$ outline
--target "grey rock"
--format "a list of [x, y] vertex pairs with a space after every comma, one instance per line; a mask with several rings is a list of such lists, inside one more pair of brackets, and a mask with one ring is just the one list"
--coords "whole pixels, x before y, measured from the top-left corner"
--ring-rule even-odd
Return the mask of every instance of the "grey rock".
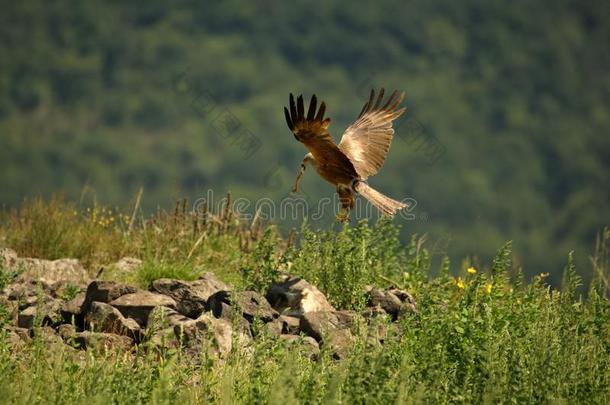
[[316, 359], [320, 352], [319, 344], [316, 340], [309, 336], [302, 336], [287, 334], [283, 334], [278, 337], [292, 347], [295, 347], [300, 350], [305, 354], [311, 359]]
[[45, 285], [54, 288], [65, 285], [71, 285], [80, 287], [88, 284], [90, 280], [88, 273], [77, 259], [67, 259], [49, 260], [30, 258], [19, 258], [14, 265], [23, 267], [23, 272], [17, 277], [16, 282], [21, 283], [33, 281], [40, 282]]
[[20, 346], [31, 341], [30, 331], [29, 329], [12, 326], [8, 326], [5, 328], [7, 335], [7, 343], [13, 347]]
[[35, 326], [36, 320], [40, 321], [42, 326], [56, 324], [60, 319], [60, 302], [57, 300], [51, 300], [39, 305], [31, 306], [23, 310], [18, 314], [17, 321], [17, 326], [23, 328], [31, 329]]
[[181, 314], [175, 310], [171, 308], [163, 306], [158, 306], [153, 309], [149, 314], [148, 319], [146, 323], [148, 330], [155, 331], [161, 329], [165, 329], [192, 320], [192, 319], [185, 316]]
[[140, 326], [145, 326], [150, 313], [155, 307], [164, 306], [174, 309], [176, 308], [176, 302], [170, 297], [164, 295], [146, 291], [141, 291], [124, 295], [110, 302], [111, 305], [119, 310], [123, 316], [134, 319]]
[[380, 307], [386, 312], [391, 315], [394, 320], [397, 318], [401, 310], [402, 304], [401, 300], [397, 296], [390, 292], [375, 288], [373, 288], [368, 292], [367, 301], [368, 306], [375, 307]]
[[115, 271], [122, 273], [132, 273], [138, 270], [143, 264], [142, 260], [132, 257], [123, 257], [117, 262], [111, 265]]
[[59, 334], [52, 328], [48, 326], [43, 327], [34, 329], [30, 331], [34, 339], [38, 339], [42, 340], [46, 346], [54, 347], [52, 346], [63, 346], [63, 340]]
[[83, 324], [83, 315], [82, 310], [83, 304], [85, 300], [86, 294], [85, 292], [80, 292], [72, 299], [68, 301], [64, 301], [61, 305], [60, 310], [61, 315], [65, 322], [70, 323]]
[[346, 356], [352, 343], [353, 339], [350, 329], [353, 322], [353, 315], [347, 311], [338, 311], [334, 312], [312, 312], [304, 314], [300, 323], [300, 327], [303, 332], [318, 341], [321, 345], [330, 347], [335, 357], [340, 359]]
[[265, 298], [257, 292], [253, 291], [232, 292], [228, 291], [221, 291], [211, 296], [208, 301], [209, 308], [217, 318], [232, 319], [234, 313], [232, 307], [235, 303], [237, 313], [242, 315], [247, 321], [252, 322], [256, 317], [264, 322], [269, 322], [278, 317], [279, 313], [273, 309]]
[[349, 330], [353, 319], [345, 313], [331, 312], [311, 312], [304, 314], [300, 321], [300, 327], [301, 331], [319, 341], [323, 340], [325, 336], [327, 336], [338, 330]]
[[16, 266], [18, 260], [18, 256], [16, 252], [9, 248], [0, 248], [0, 269], [7, 270], [14, 269]]
[[133, 319], [124, 317], [119, 310], [108, 304], [99, 302], [93, 302], [90, 311], [86, 316], [86, 325], [95, 331], [111, 333], [127, 336], [138, 342], [141, 340], [142, 332], [137, 322]]
[[68, 341], [74, 338], [77, 332], [75, 327], [71, 324], [63, 324], [59, 326], [57, 331], [59, 335], [64, 341]]
[[19, 312], [19, 306], [18, 302], [7, 299], [9, 298], [4, 297], [0, 297], [0, 307], [4, 307], [8, 314], [10, 318], [12, 324], [16, 324]]
[[95, 280], [88, 285], [84, 301], [81, 309], [81, 313], [85, 313], [89, 311], [92, 302], [99, 302], [108, 303], [124, 295], [135, 293], [139, 290], [135, 287], [119, 283], [113, 281]]
[[133, 340], [126, 336], [118, 335], [110, 333], [97, 332], [83, 331], [75, 334], [73, 340], [76, 347], [87, 350], [92, 349], [102, 349], [114, 351], [117, 350], [130, 350]]
[[269, 335], [273, 336], [278, 337], [282, 334], [284, 325], [282, 321], [278, 318], [264, 324], [263, 328]]
[[282, 324], [282, 334], [291, 334], [295, 335], [299, 334], [300, 330], [300, 318], [291, 316], [284, 315], [280, 315], [278, 319]]
[[191, 318], [196, 318], [207, 309], [207, 300], [214, 294], [220, 291], [229, 291], [230, 287], [218, 280], [212, 273], [207, 273], [201, 278], [194, 281], [187, 281], [171, 279], [159, 279], [152, 282], [152, 290], [171, 297], [177, 302], [177, 311]]
[[382, 308], [379, 306], [375, 306], [373, 307], [369, 307], [365, 308], [362, 312], [362, 316], [366, 319], [370, 319], [372, 318], [388, 316], [387, 312]]
[[203, 348], [207, 349], [209, 354], [216, 354], [221, 357], [225, 357], [231, 352], [233, 340], [232, 337], [232, 328], [230, 322], [224, 319], [216, 319], [209, 313], [204, 313], [195, 320], [191, 320], [174, 326], [174, 332], [184, 347], [191, 355], [196, 356]]
[[168, 328], [157, 329], [151, 332], [149, 339], [146, 342], [146, 348], [155, 350], [158, 352], [163, 353], [169, 350], [178, 350], [181, 346], [179, 341], [175, 334], [174, 327], [166, 327]]
[[310, 312], [326, 312], [335, 310], [324, 295], [314, 286], [301, 278], [285, 276], [281, 282], [271, 285], [266, 295], [266, 297], [271, 304], [273, 308], [280, 312], [292, 315], [301, 315]]

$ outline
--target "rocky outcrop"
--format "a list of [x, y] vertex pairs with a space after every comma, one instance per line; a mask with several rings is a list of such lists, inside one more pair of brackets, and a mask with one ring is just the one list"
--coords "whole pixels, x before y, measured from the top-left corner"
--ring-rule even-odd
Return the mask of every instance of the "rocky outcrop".
[[[234, 351], [246, 348], [252, 340], [271, 336], [314, 360], [320, 354], [320, 348], [328, 350], [337, 358], [343, 358], [349, 353], [356, 335], [365, 337], [367, 344], [378, 345], [395, 335], [397, 328], [391, 322], [417, 312], [416, 302], [408, 292], [397, 288], [383, 289], [369, 288], [363, 292], [367, 307], [359, 313], [335, 309], [321, 291], [301, 278], [285, 276], [277, 283], [270, 286], [265, 296], [253, 291], [236, 291], [209, 272], [194, 281], [163, 279], [154, 280], [149, 291], [113, 281], [95, 280], [89, 282], [77, 260], [65, 259], [52, 261], [19, 258], [11, 249], [0, 249], [0, 270], [11, 272], [10, 282], [0, 293], [0, 305], [9, 313], [12, 324], [7, 327], [6, 335], [10, 346], [27, 344], [33, 336], [51, 344], [67, 344], [78, 349], [129, 350], [139, 344], [150, 351], [184, 350], [194, 362], [205, 356], [225, 357]], [[136, 259], [125, 259], [112, 265], [115, 269], [119, 264], [126, 272], [142, 264]]]

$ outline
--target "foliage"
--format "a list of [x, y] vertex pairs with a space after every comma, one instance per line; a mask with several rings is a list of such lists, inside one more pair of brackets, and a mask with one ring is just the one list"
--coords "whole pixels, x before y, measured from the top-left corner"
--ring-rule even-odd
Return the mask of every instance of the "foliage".
[[[289, 92], [316, 94], [327, 103], [335, 140], [360, 109], [371, 86], [407, 90], [407, 114], [399, 123], [387, 163], [371, 184], [393, 197], [416, 199], [415, 220], [404, 225], [403, 238], [415, 232], [429, 235], [429, 240], [451, 239], [446, 251], [454, 262], [475, 254], [487, 262], [505, 240], [515, 240], [514, 252], [530, 277], [543, 270], [559, 286], [564, 253], [573, 249], [575, 264], [588, 270], [588, 253], [598, 228], [610, 222], [607, 180], [610, 124], [610, 69], [608, 3], [603, 1], [456, 1], [449, 0], [398, 2], [394, 0], [354, 3], [352, 8], [337, 0], [314, 7], [301, 0], [288, 3], [275, 0], [162, 3], [144, 6], [139, 2], [89, 2], [25, 0], [4, 5], [0, 36], [0, 204], [17, 208], [25, 197], [48, 196], [62, 189], [68, 198], [77, 200], [84, 190], [97, 189], [101, 203], [126, 207], [141, 185], [146, 192], [143, 207], [147, 213], [170, 206], [177, 195], [186, 195], [195, 201], [206, 189], [229, 190], [252, 201], [265, 197], [277, 202], [291, 188], [294, 172], [304, 152], [287, 130], [281, 113]], [[262, 143], [251, 158], [219, 124], [220, 114], [231, 114]], [[306, 175], [303, 186], [310, 205], [334, 192], [313, 175]], [[445, 152], [436, 162], [427, 151], [439, 143]], [[86, 254], [89, 244], [72, 253]], [[281, 222], [281, 231], [293, 225]]]
[[[570, 254], [562, 291], [549, 287], [545, 274], [536, 275], [530, 284], [513, 275], [511, 243], [505, 244], [487, 266], [453, 268], [443, 259], [439, 272], [434, 270], [426, 239], [413, 236], [408, 244], [399, 243], [398, 228], [387, 221], [316, 231], [309, 224], [303, 227], [295, 243], [287, 244], [272, 226], [258, 231], [253, 224], [226, 222], [211, 213], [207, 223], [200, 218], [194, 235], [191, 213], [178, 209], [171, 213], [158, 213], [150, 219], [142, 219], [127, 231], [120, 222], [108, 225], [121, 235], [122, 243], [102, 243], [85, 252], [87, 257], [117, 257], [126, 251], [146, 261], [136, 280], [144, 286], [157, 277], [195, 277], [200, 270], [212, 271], [242, 287], [256, 286], [261, 290], [282, 271], [303, 276], [320, 287], [339, 308], [358, 308], [363, 299], [363, 288], [367, 283], [380, 286], [399, 285], [414, 294], [419, 314], [401, 317], [397, 323], [385, 325], [389, 332], [382, 345], [371, 343], [370, 332], [363, 322], [354, 332], [355, 338], [347, 357], [337, 361], [325, 347], [314, 362], [307, 353], [263, 333], [248, 348], [233, 350], [226, 360], [187, 358], [174, 350], [159, 354], [140, 347], [137, 353], [77, 351], [64, 346], [51, 346], [35, 330], [33, 342], [13, 346], [6, 327], [11, 316], [0, 304], [0, 396], [6, 403], [81, 403], [85, 401], [112, 403], [228, 403], [538, 403], [542, 402], [607, 403], [610, 399], [610, 303], [598, 287], [607, 273], [604, 249], [599, 250], [594, 263], [600, 274], [587, 296], [581, 295], [577, 270]], [[72, 226], [82, 231], [81, 238], [99, 240], [109, 227], [90, 226], [88, 215], [63, 215], [75, 205], [37, 202], [36, 211], [21, 209], [11, 221], [0, 224], [0, 235], [9, 235], [12, 224], [29, 223], [22, 215], [38, 215], [46, 210], [55, 212], [46, 223], [52, 230]], [[49, 255], [77, 251], [84, 242], [77, 238], [65, 237], [39, 243]], [[23, 239], [39, 235], [39, 228], [29, 225], [18, 230]], [[20, 244], [18, 239], [7, 238], [10, 247], [33, 248], [33, 244]], [[259, 273], [239, 272], [244, 269], [264, 269]], [[607, 232], [599, 241], [607, 245]]]

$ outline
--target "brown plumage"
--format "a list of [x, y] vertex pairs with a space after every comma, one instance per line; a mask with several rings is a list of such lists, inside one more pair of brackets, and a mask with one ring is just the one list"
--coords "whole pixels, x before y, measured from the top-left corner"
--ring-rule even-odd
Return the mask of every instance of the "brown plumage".
[[307, 165], [312, 164], [320, 176], [335, 186], [345, 212], [338, 217], [342, 220], [347, 219], [349, 211], [354, 205], [355, 193], [361, 194], [384, 214], [392, 216], [406, 205], [381, 194], [366, 184], [365, 180], [379, 171], [386, 159], [394, 132], [392, 124], [406, 109], [399, 107], [404, 98], [404, 92], [399, 97], [396, 91], [383, 103], [384, 90], [382, 88], [376, 98], [375, 91], [371, 90], [369, 99], [362, 109], [355, 122], [346, 129], [339, 144], [335, 144], [328, 130], [331, 118], [324, 118], [326, 107], [323, 101], [317, 109], [317, 98], [313, 94], [306, 116], [302, 95], [297, 98], [296, 102], [290, 93], [289, 108], [283, 108], [288, 126], [298, 141], [303, 143], [309, 151], [303, 160], [293, 191], [298, 192], [300, 180]]

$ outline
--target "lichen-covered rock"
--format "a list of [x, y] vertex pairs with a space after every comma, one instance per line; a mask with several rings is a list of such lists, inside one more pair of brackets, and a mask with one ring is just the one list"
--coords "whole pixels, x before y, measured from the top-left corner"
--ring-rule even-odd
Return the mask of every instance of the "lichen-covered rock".
[[194, 281], [187, 281], [171, 279], [160, 279], [153, 281], [152, 286], [153, 291], [172, 297], [177, 302], [177, 311], [191, 318], [196, 318], [207, 309], [207, 303], [209, 298], [214, 294], [220, 291], [230, 291], [229, 286], [220, 281], [211, 273], [207, 273], [199, 279]]
[[75, 297], [68, 301], [64, 301], [61, 305], [60, 309], [60, 313], [62, 317], [66, 323], [73, 323], [81, 325], [83, 322], [83, 315], [82, 310], [83, 304], [85, 300], [86, 294], [85, 292], [79, 292]]
[[163, 306], [175, 309], [176, 307], [176, 302], [170, 297], [160, 294], [147, 291], [139, 291], [134, 293], [123, 295], [109, 303], [111, 305], [120, 311], [123, 316], [134, 319], [138, 324], [145, 327], [150, 313], [155, 307]]
[[282, 313], [290, 315], [301, 315], [310, 312], [326, 312], [335, 310], [324, 295], [314, 286], [301, 278], [285, 276], [281, 282], [271, 285], [266, 295], [267, 300], [269, 301], [273, 308]]

